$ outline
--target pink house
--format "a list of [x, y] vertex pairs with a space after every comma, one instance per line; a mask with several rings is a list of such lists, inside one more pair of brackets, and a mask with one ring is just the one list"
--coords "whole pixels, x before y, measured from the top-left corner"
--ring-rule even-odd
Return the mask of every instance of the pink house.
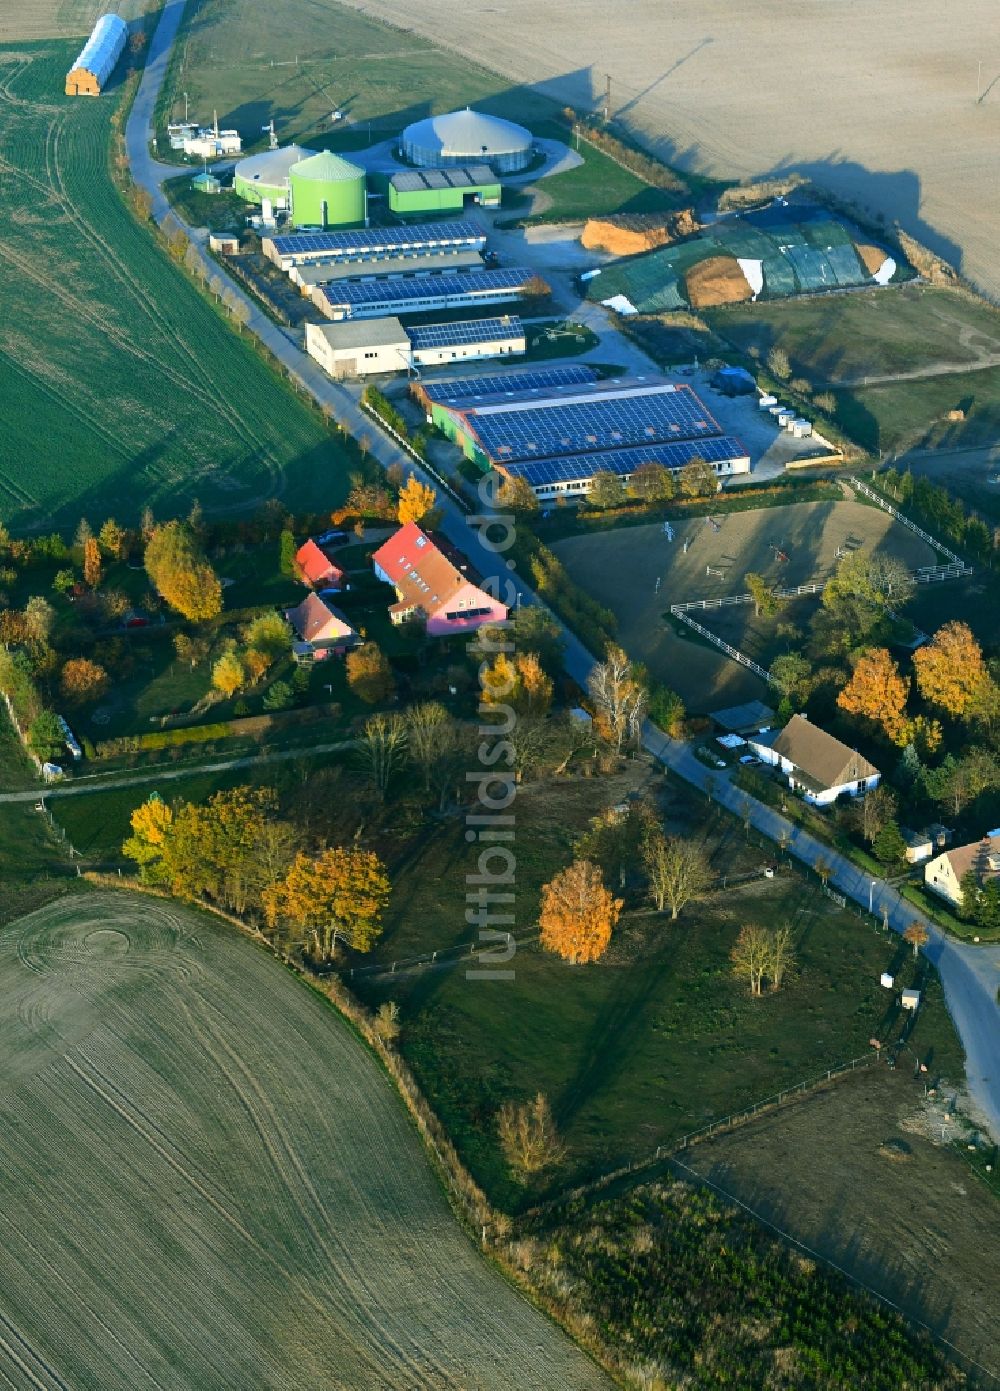
[[392, 622], [423, 621], [428, 634], [441, 636], [472, 631], [485, 624], [505, 621], [508, 612], [506, 607], [480, 588], [436, 546], [417, 524], [406, 524], [371, 557], [377, 577], [395, 588], [398, 601], [389, 608]]
[[333, 654], [341, 655], [356, 642], [357, 634], [336, 610], [315, 593], [309, 593], [299, 606], [285, 611], [285, 618], [292, 626], [299, 640], [292, 648], [296, 658], [307, 660], [320, 660]]

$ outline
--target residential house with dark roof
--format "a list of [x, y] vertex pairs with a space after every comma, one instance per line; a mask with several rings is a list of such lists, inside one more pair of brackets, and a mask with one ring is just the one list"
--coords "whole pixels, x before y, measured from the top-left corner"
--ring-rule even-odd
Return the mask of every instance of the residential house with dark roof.
[[340, 655], [357, 642], [357, 635], [342, 615], [317, 594], [311, 593], [296, 607], [286, 610], [285, 618], [292, 626], [299, 640], [292, 649], [297, 659], [320, 660], [332, 655]]
[[800, 714], [795, 714], [780, 732], [750, 736], [747, 742], [762, 762], [779, 768], [787, 775], [790, 788], [802, 793], [806, 800], [815, 805], [829, 805], [842, 795], [858, 796], [877, 786], [881, 776], [877, 768], [857, 752]]

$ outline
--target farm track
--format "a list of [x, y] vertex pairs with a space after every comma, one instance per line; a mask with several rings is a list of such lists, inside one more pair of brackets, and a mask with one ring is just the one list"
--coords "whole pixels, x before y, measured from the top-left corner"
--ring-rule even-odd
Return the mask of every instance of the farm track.
[[217, 1391], [296, 1391], [324, 1385], [344, 1391], [552, 1391], [606, 1391], [609, 1383], [583, 1355], [486, 1265], [456, 1225], [393, 1087], [375, 1060], [326, 1003], [237, 933], [176, 904], [96, 892], [56, 903], [0, 930], [0, 1384], [22, 1391], [184, 1391], [193, 1385]]

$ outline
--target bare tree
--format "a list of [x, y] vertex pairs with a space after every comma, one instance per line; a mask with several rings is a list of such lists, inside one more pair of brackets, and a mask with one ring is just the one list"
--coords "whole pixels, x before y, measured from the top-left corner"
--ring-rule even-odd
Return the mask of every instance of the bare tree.
[[740, 979], [747, 980], [752, 995], [758, 996], [762, 994], [762, 982], [771, 960], [772, 948], [769, 933], [763, 928], [751, 924], [742, 928], [731, 952], [734, 974]]
[[400, 1010], [398, 1004], [393, 1001], [385, 1001], [379, 1007], [373, 1021], [372, 1027], [376, 1035], [384, 1043], [388, 1045], [394, 1044], [399, 1038], [401, 1031], [401, 1025], [399, 1021]]
[[241, 334], [244, 326], [248, 325], [251, 315], [251, 309], [246, 300], [241, 297], [237, 297], [231, 311]]
[[794, 953], [791, 927], [783, 926], [768, 934], [770, 939], [770, 950], [766, 973], [770, 981], [771, 991], [780, 989], [784, 977], [794, 966]]
[[429, 701], [411, 707], [406, 714], [409, 758], [420, 773], [425, 791], [430, 790], [434, 766], [455, 737], [455, 722], [445, 707], [439, 702]]
[[566, 1149], [560, 1140], [548, 1100], [540, 1091], [533, 1101], [517, 1104], [508, 1102], [501, 1108], [497, 1123], [500, 1142], [509, 1165], [524, 1178], [529, 1178], [559, 1163]]
[[393, 775], [404, 763], [407, 740], [406, 727], [402, 716], [395, 714], [377, 713], [367, 720], [357, 746], [358, 761], [368, 776], [379, 798], [383, 798]]
[[886, 823], [894, 818], [897, 808], [897, 799], [895, 793], [889, 788], [881, 784], [868, 792], [851, 807], [851, 814], [857, 829], [867, 843], [872, 844]]
[[209, 288], [214, 297], [218, 300], [222, 297], [225, 288], [223, 280], [217, 273], [210, 277], [208, 282]]
[[928, 930], [920, 920], [915, 919], [907, 926], [902, 935], [904, 940], [913, 947], [914, 958], [918, 955], [920, 948], [926, 944], [929, 939]]
[[646, 691], [636, 676], [632, 664], [624, 651], [616, 645], [610, 645], [607, 651], [606, 660], [593, 668], [588, 679], [588, 689], [597, 709], [598, 717], [605, 729], [609, 741], [619, 754], [629, 738], [638, 738], [646, 706]]
[[695, 842], [677, 837], [667, 837], [658, 829], [645, 837], [642, 850], [643, 861], [650, 883], [650, 890], [658, 911], [663, 912], [665, 904], [670, 906], [672, 920], [676, 920], [681, 910], [687, 903], [704, 895], [713, 883], [713, 876], [703, 849]]

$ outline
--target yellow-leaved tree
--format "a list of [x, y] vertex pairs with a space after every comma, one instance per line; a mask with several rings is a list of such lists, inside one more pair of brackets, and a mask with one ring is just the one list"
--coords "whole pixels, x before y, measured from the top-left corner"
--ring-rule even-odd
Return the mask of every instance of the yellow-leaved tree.
[[384, 866], [376, 853], [356, 847], [334, 847], [312, 856], [299, 851], [286, 875], [262, 894], [266, 920], [273, 927], [283, 924], [291, 935], [316, 961], [325, 962], [333, 959], [338, 941], [345, 940], [358, 951], [369, 951], [382, 933], [382, 917], [389, 898], [390, 882]]
[[397, 515], [401, 525], [410, 522], [422, 523], [427, 516], [434, 511], [437, 498], [436, 490], [421, 482], [411, 473], [399, 494]]
[[480, 675], [483, 702], [490, 705], [507, 705], [520, 713], [543, 716], [548, 713], [553, 697], [553, 682], [544, 670], [537, 654], [529, 651], [517, 653], [513, 658], [500, 652], [491, 665], [482, 667]]
[[205, 556], [189, 526], [179, 521], [172, 521], [154, 528], [145, 549], [145, 568], [154, 587], [170, 605], [190, 621], [204, 621], [219, 615], [222, 607], [221, 585], [211, 565]]
[[885, 648], [871, 648], [860, 657], [849, 682], [838, 695], [837, 704], [845, 711], [868, 720], [880, 728], [892, 742], [902, 745], [908, 741], [910, 728], [905, 711], [910, 686], [909, 679], [902, 676], [896, 663]]
[[131, 813], [132, 835], [125, 840], [122, 847], [123, 853], [140, 865], [143, 878], [158, 879], [156, 867], [161, 863], [166, 842], [173, 824], [173, 810], [155, 793]]
[[946, 624], [935, 633], [931, 642], [917, 649], [913, 658], [917, 687], [925, 700], [955, 717], [965, 716], [988, 676], [981, 647], [966, 624], [959, 621], [953, 621]]
[[546, 949], [557, 953], [573, 965], [597, 961], [606, 951], [624, 902], [614, 898], [604, 885], [600, 869], [591, 861], [578, 859], [543, 887], [539, 918], [541, 943]]

